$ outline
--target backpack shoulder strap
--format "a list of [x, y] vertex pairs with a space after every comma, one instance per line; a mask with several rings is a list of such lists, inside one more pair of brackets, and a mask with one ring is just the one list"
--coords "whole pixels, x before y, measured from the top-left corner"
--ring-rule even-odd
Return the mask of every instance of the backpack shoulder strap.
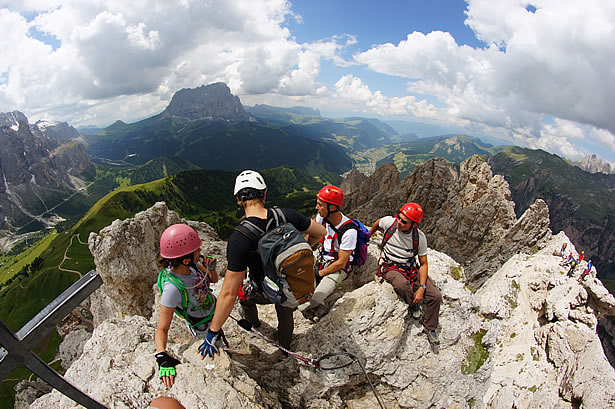
[[356, 224], [353, 219], [349, 219], [348, 221], [344, 222], [340, 228], [336, 230], [334, 229], [335, 233], [336, 232], [338, 243], [341, 243], [342, 236], [343, 236], [345, 232], [351, 229], [359, 230], [359, 228]]
[[415, 225], [412, 231], [413, 249], [414, 256], [416, 257], [418, 254], [419, 242], [419, 238], [418, 229]]
[[395, 231], [397, 227], [397, 219], [395, 219], [392, 225], [384, 232], [383, 239], [381, 243], [381, 247], [383, 250], [385, 246]]
[[252, 241], [257, 243], [260, 239], [265, 233], [262, 229], [252, 222], [246, 219], [246, 220], [241, 221], [239, 225], [235, 229], [247, 237]]
[[[286, 218], [282, 210], [283, 209], [281, 209], [277, 207], [272, 207], [271, 210], [274, 218], [269, 220], [266, 227], [266, 231], [269, 231], [272, 227], [276, 227], [281, 225], [282, 224], [286, 223]], [[275, 222], [275, 226], [273, 226], [274, 221]]]
[[177, 288], [181, 295], [182, 303], [182, 307], [181, 309], [185, 311], [187, 307], [188, 303], [188, 295], [183, 281], [170, 272], [163, 270], [159, 275], [158, 282], [158, 286], [162, 295], [163, 286], [165, 282], [169, 282]]

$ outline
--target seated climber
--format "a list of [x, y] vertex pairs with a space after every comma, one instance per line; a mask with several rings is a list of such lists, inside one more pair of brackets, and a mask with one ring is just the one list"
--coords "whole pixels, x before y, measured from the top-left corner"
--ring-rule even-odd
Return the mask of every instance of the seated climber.
[[338, 187], [329, 185], [322, 188], [317, 195], [316, 207], [317, 213], [316, 222], [325, 226], [327, 235], [321, 240], [321, 244], [315, 270], [317, 286], [310, 301], [297, 307], [308, 319], [315, 320], [326, 314], [325, 300], [338, 288], [347, 277], [351, 267], [350, 265], [357, 242], [357, 231], [353, 222], [347, 223], [351, 220], [340, 211], [344, 198], [343, 191]]
[[[437, 331], [439, 322], [439, 313], [442, 296], [432, 279], [428, 277], [427, 242], [425, 234], [417, 228], [423, 217], [423, 209], [416, 203], [407, 203], [402, 206], [398, 215], [394, 217], [387, 216], [377, 220], [369, 230], [372, 235], [378, 230], [384, 231], [384, 237], [382, 243], [382, 255], [380, 259], [378, 274], [391, 284], [396, 292], [409, 306], [414, 318], [420, 318], [419, 303], [423, 302], [425, 306], [425, 315], [423, 323], [429, 340], [432, 344], [439, 344], [439, 336]], [[418, 265], [416, 259], [418, 255]]]
[[166, 229], [163, 233], [160, 240], [160, 256], [157, 262], [164, 268], [160, 273], [158, 279], [158, 287], [161, 292], [161, 305], [159, 322], [155, 333], [156, 359], [159, 366], [159, 377], [166, 387], [172, 386], [174, 382], [176, 373], [175, 366], [181, 363], [166, 352], [168, 333], [174, 313], [185, 319], [188, 327], [193, 334], [204, 339], [216, 307], [216, 298], [210, 290], [210, 283], [218, 282], [218, 275], [215, 269], [215, 258], [209, 256], [201, 259], [200, 252], [202, 243], [195, 230], [184, 224], [175, 224]]

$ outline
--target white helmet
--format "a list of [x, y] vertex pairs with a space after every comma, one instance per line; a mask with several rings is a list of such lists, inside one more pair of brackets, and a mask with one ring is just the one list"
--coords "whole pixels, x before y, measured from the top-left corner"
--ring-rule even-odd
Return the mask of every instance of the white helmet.
[[234, 189], [234, 195], [237, 195], [242, 189], [247, 188], [251, 188], [257, 190], [263, 190], [267, 188], [263, 178], [258, 172], [250, 170], [243, 170], [236, 178]]

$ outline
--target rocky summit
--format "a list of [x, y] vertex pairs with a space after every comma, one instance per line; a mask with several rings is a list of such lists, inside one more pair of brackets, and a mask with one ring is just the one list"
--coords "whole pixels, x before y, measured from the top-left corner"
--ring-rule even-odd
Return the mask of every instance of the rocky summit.
[[[615, 373], [603, 349], [613, 349], [612, 343], [602, 344], [597, 332], [599, 318], [615, 314], [615, 299], [592, 274], [583, 281], [568, 276], [557, 253], [564, 242], [576, 255], [576, 250], [565, 234], [545, 232], [532, 248], [497, 245], [514, 254], [484, 277], [477, 291], [471, 290], [467, 268], [429, 244], [429, 273], [442, 292], [440, 348], [431, 348], [419, 319], [413, 319], [406, 305], [395, 293], [390, 285], [375, 277], [381, 234], [371, 239], [366, 264], [356, 269], [330, 299], [331, 311], [314, 324], [295, 311], [295, 334], [291, 348], [303, 357], [317, 358], [332, 352], [350, 353], [360, 361], [386, 408], [606, 408], [615, 406]], [[128, 220], [117, 221], [88, 239], [104, 284], [90, 300], [97, 324], [90, 339], [83, 344], [83, 352], [66, 371], [66, 379], [110, 408], [143, 408], [157, 396], [172, 396], [189, 408], [373, 408], [380, 407], [361, 367], [357, 362], [335, 370], [315, 369], [280, 353], [274, 346], [228, 320], [224, 327], [230, 345], [214, 361], [201, 360], [196, 348], [201, 342], [191, 336], [181, 321], [175, 318], [170, 333], [168, 351], [181, 360], [175, 385], [167, 390], [158, 380], [155, 358], [154, 333], [158, 317], [159, 296], [155, 285], [158, 269], [155, 264], [158, 237], [165, 228], [181, 220], [162, 202]], [[467, 207], [487, 193], [487, 186], [506, 190], [483, 169], [480, 178], [467, 170], [483, 166], [471, 160], [458, 175], [450, 174], [453, 192], [445, 193]], [[509, 205], [489, 213], [500, 238], [527, 243], [525, 221], [509, 217]], [[219, 267], [225, 268], [224, 245], [207, 224], [191, 222], [203, 240], [205, 252], [221, 257]], [[76, 404], [55, 390], [33, 401], [31, 408], [77, 408]], [[275, 311], [272, 305], [259, 307], [262, 325], [257, 331], [271, 340], [277, 326]], [[340, 365], [340, 357], [321, 361], [322, 367]], [[432, 175], [448, 176], [436, 163], [432, 167]], [[437, 234], [438, 222], [431, 220], [431, 237]], [[376, 188], [366, 179], [361, 188]], [[452, 210], [443, 205], [443, 216]], [[240, 318], [236, 308], [231, 316]], [[27, 398], [18, 394], [18, 403]]]
[[223, 120], [231, 123], [235, 123], [249, 120], [250, 116], [244, 109], [238, 97], [231, 94], [230, 90], [226, 84], [222, 83], [214, 83], [191, 89], [183, 89], [174, 94], [170, 103], [161, 115], [163, 117], [168, 116], [186, 119], [190, 121], [201, 120]]

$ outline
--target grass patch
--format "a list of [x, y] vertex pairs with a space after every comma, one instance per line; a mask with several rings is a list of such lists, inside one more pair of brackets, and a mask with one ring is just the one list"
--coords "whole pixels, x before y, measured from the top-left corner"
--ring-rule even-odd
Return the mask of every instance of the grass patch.
[[514, 332], [512, 334], [511, 332], [510, 338], [514, 338], [518, 335]]
[[524, 355], [523, 353], [519, 353], [516, 357], [516, 362], [520, 362], [524, 359]]
[[488, 330], [482, 329], [472, 335], [474, 342], [474, 346], [470, 350], [464, 361], [461, 366], [461, 370], [462, 374], [466, 375], [476, 373], [481, 366], [482, 366], [489, 356], [489, 352], [488, 347], [486, 347], [482, 344], [482, 340]]
[[35, 258], [40, 256], [47, 248], [57, 235], [56, 231], [54, 230], [20, 254], [15, 256], [2, 258], [0, 268], [0, 284], [5, 282], [20, 272], [25, 267], [33, 262]]
[[463, 268], [460, 266], [452, 266], [450, 270], [450, 273], [453, 278], [458, 281], [459, 280], [462, 278], [463, 274]]

